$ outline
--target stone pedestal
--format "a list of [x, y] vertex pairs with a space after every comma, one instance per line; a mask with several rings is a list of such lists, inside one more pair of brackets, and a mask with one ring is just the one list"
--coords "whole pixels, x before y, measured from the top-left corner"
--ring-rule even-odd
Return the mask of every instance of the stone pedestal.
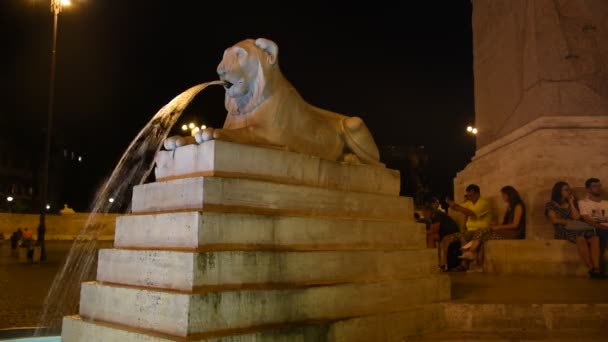
[[[605, 19], [608, 14], [608, 2], [587, 0], [551, 1], [473, 0], [473, 32], [476, 126], [478, 130], [476, 154], [472, 161], [455, 179], [455, 198], [461, 200], [466, 185], [473, 183], [480, 185], [484, 197], [499, 199], [501, 186], [512, 185], [521, 193], [528, 207], [528, 238], [537, 239], [553, 238], [552, 229], [544, 217], [544, 205], [550, 198], [551, 186], [562, 179], [575, 187], [582, 187], [586, 179], [592, 177], [608, 179], [608, 60], [608, 23]], [[505, 207], [500, 199], [495, 204], [496, 213], [502, 215]]]
[[399, 173], [378, 167], [330, 162], [299, 154], [217, 141], [213, 141], [158, 154], [156, 175], [161, 181], [136, 187], [133, 194], [132, 215], [117, 219], [115, 249], [100, 250], [97, 281], [82, 284], [79, 316], [64, 318], [62, 341], [401, 341], [408, 336], [439, 330], [445, 323], [440, 303], [450, 299], [449, 278], [438, 273], [436, 250], [425, 249], [424, 226], [414, 222], [412, 200], [399, 196]]

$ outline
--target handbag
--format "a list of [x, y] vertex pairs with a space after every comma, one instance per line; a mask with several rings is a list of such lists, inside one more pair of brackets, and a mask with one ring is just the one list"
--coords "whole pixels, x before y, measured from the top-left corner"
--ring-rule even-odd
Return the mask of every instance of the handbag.
[[595, 228], [582, 221], [574, 220], [573, 221], [569, 221], [567, 225], [565, 227], [566, 230], [573, 231], [580, 231], [595, 230]]

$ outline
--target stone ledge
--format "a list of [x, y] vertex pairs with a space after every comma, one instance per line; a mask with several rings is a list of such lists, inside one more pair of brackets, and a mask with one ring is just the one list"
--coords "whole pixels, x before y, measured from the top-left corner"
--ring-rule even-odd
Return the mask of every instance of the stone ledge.
[[281, 184], [252, 180], [209, 177], [197, 177], [135, 186], [133, 191], [132, 210], [135, 214], [142, 214], [160, 212], [202, 210], [206, 211], [262, 214], [375, 219], [404, 221], [414, 221], [413, 217], [407, 214], [413, 212], [413, 203], [411, 198], [386, 195], [331, 190], [313, 187]]
[[604, 332], [608, 322], [608, 303], [588, 304], [477, 304], [445, 303], [444, 308], [449, 331], [506, 332], [515, 330], [520, 331], [559, 331], [578, 330]]
[[174, 248], [206, 250], [390, 250], [410, 248], [426, 248], [425, 227], [420, 223], [373, 220], [283, 216], [269, 216], [191, 211], [186, 212], [159, 214], [122, 216], [117, 219], [116, 226], [115, 247], [122, 247], [157, 249], [169, 249]]
[[448, 277], [440, 275], [425, 278], [365, 284], [350, 284], [312, 287], [297, 289], [266, 291], [240, 291], [198, 294], [194, 294], [106, 285], [95, 283], [82, 283], [80, 316], [88, 319], [120, 324], [130, 327], [183, 337], [241, 329], [257, 329], [278, 324], [289, 324], [328, 320], [337, 320], [353, 317], [382, 314], [400, 311], [413, 306], [448, 300], [450, 296], [450, 281]]
[[215, 252], [197, 253], [189, 252], [101, 249], [99, 255], [97, 280], [103, 282], [153, 288], [172, 289], [186, 291], [213, 291], [297, 287], [316, 285], [378, 281], [417, 278], [438, 274], [436, 250], [431, 249], [385, 252], [370, 251], [312, 252]]
[[[564, 240], [497, 240], [493, 241], [488, 241], [484, 249], [485, 256], [483, 268], [485, 273], [493, 274], [516, 275], [557, 276], [586, 276], [588, 271], [580, 257], [574, 244]], [[604, 253], [604, 261], [608, 263], [608, 253]]]
[[190, 145], [178, 148], [174, 151], [162, 151], [156, 154], [156, 166], [155, 173], [157, 181], [203, 176], [232, 177], [270, 181], [289, 184], [303, 185], [342, 190], [398, 195], [400, 190], [400, 175], [398, 171], [385, 168], [366, 165], [358, 165], [324, 160], [313, 156], [256, 146], [219, 141], [210, 141], [197, 145]]

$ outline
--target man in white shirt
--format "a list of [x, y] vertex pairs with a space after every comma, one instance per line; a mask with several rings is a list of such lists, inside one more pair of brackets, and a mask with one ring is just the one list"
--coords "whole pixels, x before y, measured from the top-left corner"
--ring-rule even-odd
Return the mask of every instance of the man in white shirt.
[[604, 246], [608, 240], [608, 201], [602, 199], [602, 185], [599, 179], [595, 178], [590, 178], [584, 183], [587, 191], [587, 198], [578, 202], [579, 210], [584, 221], [588, 224], [596, 228], [596, 231]]

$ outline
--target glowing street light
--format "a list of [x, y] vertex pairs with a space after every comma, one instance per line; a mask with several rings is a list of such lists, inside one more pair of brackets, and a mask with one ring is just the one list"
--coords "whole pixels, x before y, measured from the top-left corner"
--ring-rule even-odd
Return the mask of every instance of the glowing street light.
[[[46, 212], [42, 208], [42, 204], [47, 201], [48, 193], [49, 170], [51, 147], [52, 128], [54, 104], [55, 83], [56, 65], [57, 35], [57, 31], [59, 14], [63, 8], [71, 5], [71, 0], [50, 0], [50, 7], [53, 18], [52, 45], [49, 84], [49, 91], [47, 113], [47, 121], [46, 134], [45, 149], [43, 165], [43, 169], [40, 174], [41, 175], [40, 198], [40, 224], [43, 228], [45, 225], [45, 218]], [[41, 259], [46, 259], [43, 247]], [[50, 205], [46, 204], [46, 209], [50, 210]]]
[[201, 128], [203, 130], [207, 128], [207, 126], [206, 125], [202, 125]]
[[473, 128], [471, 132], [472, 134], [476, 135], [478, 132], [477, 128]]
[[47, 210], [50, 210], [51, 207], [50, 204], [47, 204], [46, 207]]
[[109, 198], [108, 202], [109, 200], [109, 203], [113, 203], [114, 202], [114, 198]]
[[11, 196], [9, 196], [5, 199], [9, 202], [11, 202], [15, 199]]
[[185, 131], [188, 129], [188, 125], [184, 124], [184, 126], [183, 124], [181, 128], [184, 132]]
[[193, 123], [191, 123], [187, 126], [191, 129], [193, 129], [197, 126]]
[[473, 131], [473, 127], [472, 126], [468, 126], [467, 128], [467, 132], [471, 133]]

